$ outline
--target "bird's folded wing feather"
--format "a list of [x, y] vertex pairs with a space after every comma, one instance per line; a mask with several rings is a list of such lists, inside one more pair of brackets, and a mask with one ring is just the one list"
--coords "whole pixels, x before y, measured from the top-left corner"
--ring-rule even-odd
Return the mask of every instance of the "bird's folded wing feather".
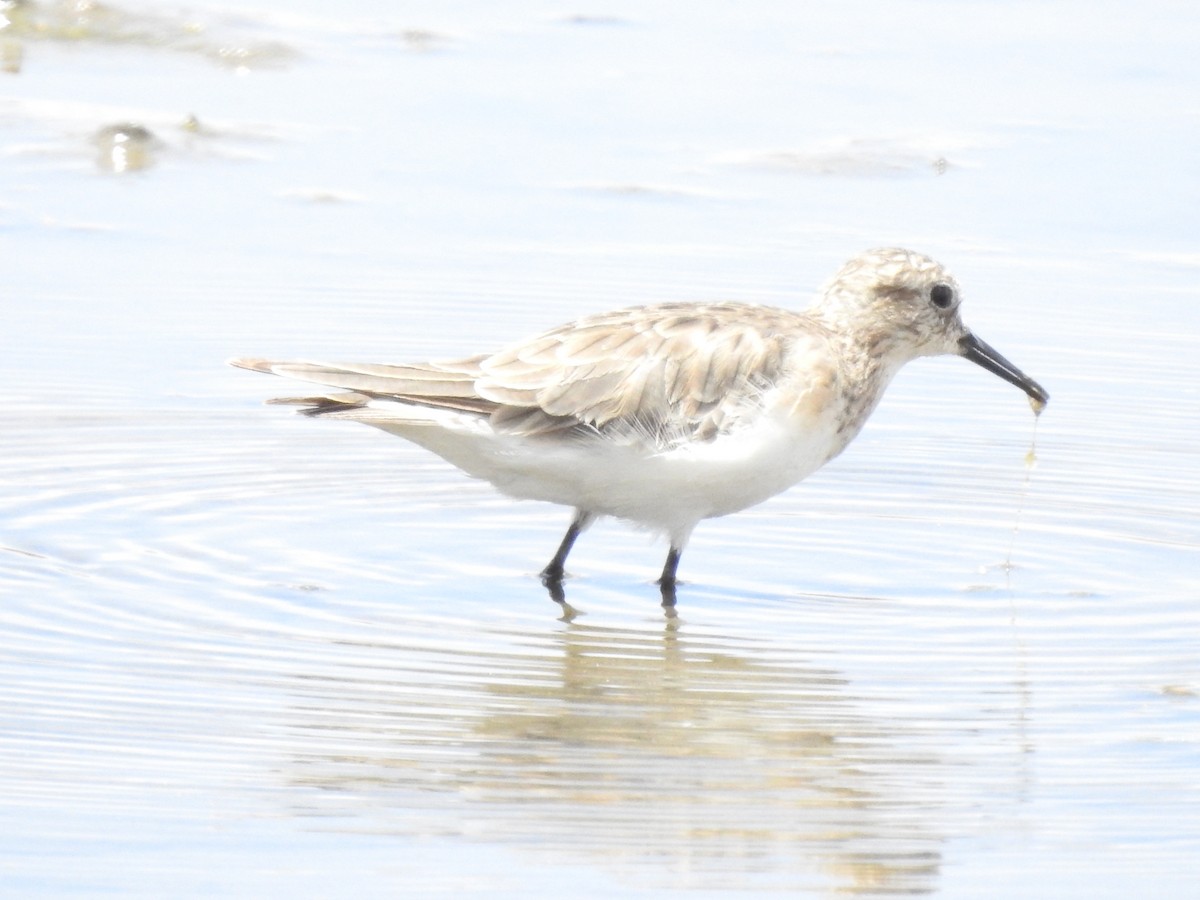
[[409, 365], [335, 365], [238, 360], [233, 364], [353, 392], [294, 401], [346, 408], [377, 397], [488, 415], [494, 427], [509, 434], [532, 435], [577, 430], [616, 435], [624, 432], [667, 445], [680, 440], [710, 439], [734, 426], [739, 415], [759, 403], [765, 389], [782, 377], [787, 360], [787, 347], [800, 322], [800, 315], [786, 310], [730, 304], [669, 304], [614, 312], [577, 321], [492, 354], [458, 361]]
[[491, 414], [494, 404], [479, 397], [473, 385], [480, 373], [479, 364], [483, 356], [456, 361], [405, 365], [363, 364], [332, 364], [301, 362], [281, 362], [259, 359], [235, 359], [232, 364], [239, 367], [286, 377], [351, 392], [313, 397], [282, 398], [273, 402], [311, 406], [314, 414], [364, 405], [372, 399], [385, 398], [466, 411]]
[[729, 304], [701, 306], [680, 304], [620, 311], [574, 322], [481, 360], [477, 394], [499, 404], [491, 419], [496, 427], [528, 434], [558, 430], [568, 423], [606, 433], [628, 432], [666, 444], [682, 439], [709, 439], [729, 427], [740, 412], [760, 399], [764, 388], [778, 379], [784, 365], [787, 340], [795, 325], [793, 312]]

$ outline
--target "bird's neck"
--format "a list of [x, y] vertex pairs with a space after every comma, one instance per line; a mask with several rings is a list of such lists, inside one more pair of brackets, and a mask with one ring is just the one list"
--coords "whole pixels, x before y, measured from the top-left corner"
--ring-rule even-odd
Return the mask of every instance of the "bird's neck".
[[840, 344], [838, 354], [840, 393], [843, 400], [838, 431], [847, 443], [856, 436], [878, 404], [891, 380], [907, 360], [899, 354], [891, 334], [873, 334], [840, 330], [833, 339]]

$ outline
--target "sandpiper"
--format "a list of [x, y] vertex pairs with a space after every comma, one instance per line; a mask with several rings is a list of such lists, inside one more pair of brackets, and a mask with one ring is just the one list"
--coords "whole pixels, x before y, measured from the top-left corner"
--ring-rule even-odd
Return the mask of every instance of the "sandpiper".
[[967, 329], [960, 319], [960, 287], [946, 269], [928, 257], [899, 247], [870, 250], [845, 263], [806, 312], [739, 303], [673, 303], [624, 309], [578, 320], [490, 353], [447, 362], [404, 364], [334, 364], [237, 359], [236, 366], [319, 384], [334, 391], [271, 402], [298, 404], [305, 415], [362, 422], [413, 441], [513, 497], [547, 501], [574, 508], [573, 521], [540, 578], [555, 600], [563, 601], [564, 564], [577, 538], [599, 515], [615, 516], [668, 535], [670, 548], [659, 581], [664, 606], [675, 604], [677, 564], [690, 535], [700, 520], [744, 510], [796, 484], [837, 455], [857, 435], [898, 369], [918, 356], [959, 354], [1025, 391], [1036, 413], [1049, 401], [1045, 390]]

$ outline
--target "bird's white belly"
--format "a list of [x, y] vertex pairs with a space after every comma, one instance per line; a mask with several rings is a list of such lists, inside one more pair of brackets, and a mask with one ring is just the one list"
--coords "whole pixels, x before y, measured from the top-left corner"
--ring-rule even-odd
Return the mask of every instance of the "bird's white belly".
[[654, 452], [644, 446], [556, 436], [529, 437], [496, 434], [482, 420], [456, 413], [453, 425], [442, 415], [438, 424], [390, 423], [383, 428], [421, 444], [473, 476], [486, 480], [510, 496], [546, 501], [628, 520], [683, 536], [701, 519], [729, 514], [754, 505], [794, 485], [839, 452], [843, 445], [832, 416], [795, 417], [764, 415], [751, 425], [708, 442], [689, 443], [667, 452]]

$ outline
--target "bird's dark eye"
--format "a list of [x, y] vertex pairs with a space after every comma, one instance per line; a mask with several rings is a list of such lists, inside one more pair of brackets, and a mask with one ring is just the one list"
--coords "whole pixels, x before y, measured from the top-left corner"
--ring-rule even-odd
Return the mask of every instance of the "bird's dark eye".
[[940, 309], [944, 310], [949, 308], [953, 304], [954, 296], [954, 291], [949, 285], [942, 283], [938, 283], [931, 288], [930, 299], [933, 304]]

